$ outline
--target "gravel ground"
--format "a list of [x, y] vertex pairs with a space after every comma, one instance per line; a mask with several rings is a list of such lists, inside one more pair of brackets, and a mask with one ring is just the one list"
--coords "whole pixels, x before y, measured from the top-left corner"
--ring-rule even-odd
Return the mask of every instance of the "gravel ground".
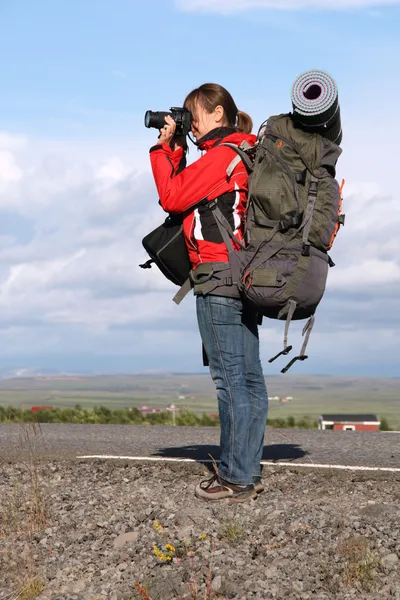
[[248, 504], [209, 504], [194, 497], [194, 487], [200, 479], [209, 476], [208, 470], [200, 464], [146, 464], [92, 461], [37, 462], [5, 463], [0, 474], [0, 600], [39, 598], [43, 600], [100, 600], [240, 599], [260, 598], [295, 599], [400, 599], [400, 476], [395, 474], [346, 472], [292, 469], [277, 467], [264, 469], [265, 492]]

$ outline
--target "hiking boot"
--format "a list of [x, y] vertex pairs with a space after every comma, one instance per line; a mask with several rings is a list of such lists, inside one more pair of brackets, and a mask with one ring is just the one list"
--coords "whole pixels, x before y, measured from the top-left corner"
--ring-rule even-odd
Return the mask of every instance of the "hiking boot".
[[263, 492], [264, 490], [264, 486], [262, 482], [261, 477], [253, 477], [253, 480], [254, 488], [257, 494], [259, 494]]
[[212, 502], [216, 502], [226, 500], [232, 502], [243, 502], [258, 497], [253, 485], [239, 485], [230, 483], [222, 479], [215, 473], [210, 479], [202, 481], [199, 485], [196, 486], [195, 495], [199, 498]]

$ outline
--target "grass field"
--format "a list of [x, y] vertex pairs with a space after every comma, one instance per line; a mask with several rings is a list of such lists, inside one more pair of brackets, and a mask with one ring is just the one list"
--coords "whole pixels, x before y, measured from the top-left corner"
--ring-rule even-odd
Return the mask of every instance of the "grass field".
[[[29, 408], [34, 405], [48, 405], [62, 407], [69, 407], [78, 404], [86, 408], [103, 405], [113, 409], [146, 405], [163, 408], [172, 403], [179, 407], [186, 408], [197, 413], [217, 413], [217, 405], [213, 383], [208, 375], [172, 374], [168, 375], [108, 376], [92, 377], [43, 377], [11, 379], [0, 380], [0, 404]], [[283, 404], [276, 400], [270, 400], [270, 418], [293, 416], [298, 417], [308, 416], [314, 418], [325, 413], [370, 413], [387, 418], [391, 427], [400, 430], [400, 378], [335, 377], [321, 376], [286, 376], [268, 377], [267, 384], [270, 397], [281, 397], [292, 396], [293, 400]]]

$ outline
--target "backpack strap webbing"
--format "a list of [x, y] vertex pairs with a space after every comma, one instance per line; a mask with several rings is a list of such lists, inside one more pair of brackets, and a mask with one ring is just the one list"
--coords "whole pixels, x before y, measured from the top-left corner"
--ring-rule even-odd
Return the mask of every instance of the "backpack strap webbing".
[[276, 359], [282, 355], [286, 355], [292, 350], [292, 346], [288, 346], [288, 335], [290, 324], [297, 306], [297, 302], [292, 299], [290, 299], [284, 307], [278, 314], [278, 319], [282, 318], [286, 313], [287, 315], [285, 326], [284, 339], [284, 349], [275, 356], [267, 361], [270, 363], [274, 362]]
[[281, 373], [286, 373], [297, 360], [304, 361], [309, 357], [305, 353], [311, 332], [313, 328], [315, 321], [315, 315], [312, 315], [305, 325], [303, 329], [302, 334], [305, 338], [299, 355], [293, 358], [281, 371]]
[[173, 298], [173, 300], [178, 306], [188, 293], [189, 293], [193, 286], [190, 275], [189, 273], [189, 276], [180, 288]]
[[312, 223], [313, 213], [317, 196], [319, 181], [315, 176], [311, 175], [311, 181], [308, 194], [308, 199], [304, 217], [304, 223], [302, 240], [303, 244], [303, 250], [302, 252], [303, 256], [310, 256], [310, 250], [309, 235]]
[[220, 146], [225, 146], [229, 147], [236, 152], [238, 156], [235, 157], [229, 165], [226, 171], [228, 177], [231, 176], [235, 168], [241, 160], [244, 164], [249, 174], [253, 171], [253, 163], [248, 153], [250, 151], [255, 151], [256, 147], [249, 144], [243, 140], [239, 146], [228, 142], [222, 143], [221, 142]]
[[280, 221], [268, 219], [265, 217], [257, 215], [256, 220], [256, 224], [266, 227], [275, 227], [277, 224], [279, 227], [279, 231], [283, 232], [291, 228], [298, 228], [301, 226], [303, 219], [303, 213], [301, 212], [294, 215], [294, 216], [284, 220], [280, 220]]
[[245, 245], [239, 240], [237, 238], [231, 226], [226, 218], [218, 206], [217, 199], [208, 202], [206, 206], [212, 211], [221, 235], [224, 242], [228, 249], [228, 253], [233, 251], [232, 246], [230, 242], [231, 239], [236, 244], [242, 249], [245, 249]]
[[193, 287], [195, 294], [207, 294], [212, 292], [217, 288], [223, 286], [232, 286], [233, 282], [231, 274], [230, 266], [228, 262], [208, 262], [204, 263], [200, 263], [196, 268], [191, 270], [188, 278], [177, 292], [173, 299], [174, 302], [179, 305], [180, 303]]
[[[177, 304], [179, 304], [194, 286], [196, 293], [207, 294], [222, 286], [231, 286], [237, 282], [239, 275], [235, 266], [236, 262], [230, 260], [225, 263], [202, 263], [194, 270], [190, 271], [189, 276], [172, 300]], [[217, 203], [217, 199], [203, 203], [213, 214], [222, 238], [228, 250], [229, 259], [235, 251], [231, 241], [242, 249], [246, 249], [244, 243], [237, 238], [230, 224], [219, 208]], [[233, 272], [226, 277], [217, 278], [211, 279], [213, 275], [221, 271], [231, 270], [233, 267]]]

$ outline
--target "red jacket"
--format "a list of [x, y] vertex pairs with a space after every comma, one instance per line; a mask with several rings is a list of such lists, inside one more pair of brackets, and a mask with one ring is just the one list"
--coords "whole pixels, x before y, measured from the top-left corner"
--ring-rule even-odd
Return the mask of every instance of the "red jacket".
[[[200, 140], [199, 148], [207, 152], [195, 162], [176, 173], [183, 158], [183, 148], [174, 151], [166, 144], [156, 145], [150, 149], [151, 165], [162, 208], [169, 213], [180, 213], [187, 211], [201, 200], [206, 199], [210, 201], [218, 198], [218, 206], [234, 230], [238, 240], [242, 239], [243, 224], [242, 219], [246, 207], [248, 190], [248, 174], [241, 160], [228, 179], [226, 171], [231, 162], [237, 155], [233, 149], [218, 145], [223, 141], [238, 145], [244, 140], [253, 146], [257, 136], [237, 132], [233, 127], [222, 127], [210, 132]], [[228, 262], [228, 254], [212, 212], [205, 205], [188, 212], [184, 219], [183, 224], [185, 239], [193, 269], [201, 262]]]

